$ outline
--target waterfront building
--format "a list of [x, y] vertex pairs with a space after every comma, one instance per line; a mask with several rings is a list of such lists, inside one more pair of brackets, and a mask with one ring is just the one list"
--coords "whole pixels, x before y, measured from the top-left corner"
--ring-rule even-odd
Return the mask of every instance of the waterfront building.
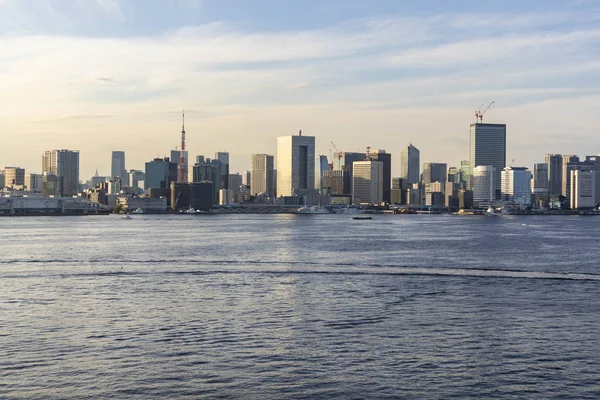
[[274, 188], [275, 181], [274, 170], [274, 156], [266, 154], [253, 154], [251, 162], [252, 169], [249, 175], [250, 183], [250, 193], [255, 196], [258, 195], [263, 194], [269, 197], [275, 197], [276, 195]]
[[594, 166], [594, 171], [596, 171], [595, 176], [595, 198], [596, 202], [600, 202], [600, 155], [595, 155], [593, 156], [586, 156], [585, 161], [586, 164], [590, 164]]
[[577, 163], [580, 161], [578, 155], [562, 155], [562, 177], [561, 195], [568, 199], [570, 198], [570, 180], [571, 176], [570, 172], [569, 165]]
[[45, 171], [42, 176], [42, 197], [61, 197], [62, 189], [62, 178], [58, 176], [51, 172]]
[[547, 163], [534, 163], [533, 184], [533, 191], [534, 195], [545, 196], [543, 195], [549, 196], [549, 186], [550, 182], [549, 175], [549, 167]]
[[420, 153], [418, 149], [411, 144], [409, 146], [402, 149], [401, 154], [401, 177], [407, 182], [411, 184], [419, 183], [420, 175]]
[[124, 178], [126, 173], [125, 160], [125, 151], [112, 151], [111, 164], [111, 178], [118, 177]]
[[240, 187], [242, 186], [242, 175], [238, 173], [234, 174], [229, 174], [228, 177], [228, 188], [233, 191], [233, 195], [237, 195], [240, 191]]
[[326, 155], [320, 155], [316, 157], [315, 176], [315, 189], [320, 193], [322, 193], [324, 189], [324, 185], [323, 178], [325, 172], [329, 170], [329, 164]]
[[233, 190], [229, 189], [220, 189], [219, 192], [219, 205], [229, 205], [234, 203], [234, 195]]
[[[494, 199], [500, 195], [501, 183], [501, 172], [506, 166], [506, 124], [475, 123], [470, 125], [470, 157], [469, 161], [471, 176], [473, 176], [473, 170], [479, 166], [494, 166]], [[474, 201], [476, 202], [477, 194], [474, 189]]]
[[221, 164], [221, 185], [220, 189], [232, 189], [228, 186], [229, 182], [228, 178], [230, 169], [229, 168], [229, 152], [216, 152], [214, 159], [218, 160]]
[[176, 182], [178, 175], [178, 164], [170, 161], [168, 157], [163, 158], [155, 158], [154, 160], [145, 163], [145, 174], [146, 178], [145, 185], [146, 190], [151, 189], [169, 189], [171, 182]]
[[342, 170], [328, 170], [323, 172], [323, 186], [325, 191], [332, 195], [346, 195], [351, 192], [351, 183], [352, 177], [350, 171]]
[[463, 188], [465, 189], [470, 186], [470, 168], [469, 161], [467, 160], [463, 160], [461, 161], [460, 174], [460, 182]]
[[42, 179], [43, 175], [41, 174], [29, 174], [25, 176], [25, 187], [26, 185], [28, 191], [35, 193], [42, 193]]
[[473, 189], [473, 206], [476, 208], [481, 208], [488, 207], [490, 203], [494, 201], [496, 198], [495, 194], [497, 185], [494, 182], [496, 174], [494, 165], [480, 166], [475, 167], [472, 171], [471, 182]]
[[368, 161], [356, 161], [353, 163], [352, 188], [352, 196], [354, 204], [362, 204], [366, 203], [373, 204], [380, 204], [383, 200], [383, 162], [370, 160]]
[[422, 180], [422, 184], [426, 186], [434, 182], [447, 182], [447, 164], [443, 163], [424, 163], [423, 166]]
[[3, 175], [5, 182], [4, 186], [15, 189], [23, 190], [25, 186], [25, 169], [17, 167], [5, 167]]
[[144, 189], [145, 185], [145, 181], [146, 179], [144, 171], [136, 170], [130, 170], [128, 174], [129, 176], [128, 182], [128, 186], [135, 188]]
[[298, 135], [285, 136], [277, 138], [277, 196], [284, 196], [305, 195], [314, 191], [315, 169], [315, 137], [311, 136], [302, 136], [301, 131]]
[[221, 182], [222, 176], [222, 165], [219, 160], [206, 158], [204, 162], [190, 167], [188, 176], [191, 181], [190, 183], [195, 183], [207, 181], [212, 182], [213, 197], [212, 201], [217, 205], [219, 201], [219, 191], [222, 186]]
[[561, 154], [546, 154], [545, 159], [545, 163], [547, 164], [548, 174], [548, 192], [549, 196], [557, 196], [561, 195], [562, 191], [563, 171], [562, 173], [563, 158]]
[[249, 186], [251, 186], [251, 171], [247, 170], [242, 173], [242, 185]]
[[391, 203], [391, 154], [381, 149], [377, 149], [369, 151], [369, 159], [374, 161], [378, 161], [383, 163], [383, 202], [387, 203]]
[[571, 184], [570, 191], [570, 204], [572, 209], [577, 209], [594, 208], [596, 204], [597, 200], [595, 196], [596, 187], [595, 189], [597, 171], [593, 170], [585, 170], [575, 169], [570, 171], [570, 180]]
[[173, 181], [170, 185], [170, 205], [173, 210], [180, 210], [184, 211], [190, 209], [206, 211], [211, 209], [213, 202], [214, 184], [208, 181], [189, 183], [181, 183]]
[[5, 186], [5, 178], [4, 174], [2, 170], [0, 170], [0, 189], [4, 188]]
[[64, 149], [56, 150], [46, 151], [42, 157], [42, 173], [48, 172], [57, 176], [60, 180], [61, 196], [68, 197], [76, 196], [79, 191], [79, 151], [75, 150], [75, 151]]
[[459, 204], [458, 205], [459, 209], [469, 209], [473, 208], [473, 191], [469, 190], [466, 190], [462, 189], [464, 190], [459, 190], [458, 195], [458, 200]]
[[526, 167], [505, 167], [501, 173], [502, 199], [513, 204], [517, 204], [522, 208], [531, 205], [531, 173]]

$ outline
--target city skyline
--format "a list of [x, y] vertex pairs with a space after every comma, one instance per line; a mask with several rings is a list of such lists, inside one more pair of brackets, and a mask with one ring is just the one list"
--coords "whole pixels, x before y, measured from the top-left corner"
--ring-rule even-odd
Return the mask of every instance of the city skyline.
[[[421, 150], [421, 162], [441, 162], [457, 167], [468, 155], [468, 125], [474, 122], [473, 110], [495, 99], [497, 106], [486, 114], [484, 122], [507, 123], [507, 159], [528, 167], [543, 161], [545, 153], [584, 154], [599, 143], [594, 129], [600, 122], [592, 107], [600, 100], [600, 90], [594, 82], [600, 74], [598, 8], [593, 2], [505, 2], [498, 6], [469, 1], [450, 6], [438, 1], [407, 5], [388, 2], [305, 2], [301, 4], [258, 1], [251, 7], [244, 2], [149, 1], [142, 4], [112, 0], [89, 0], [76, 3], [4, 0], [0, 2], [3, 59], [0, 123], [8, 134], [0, 151], [0, 164], [19, 166], [37, 173], [39, 155], [47, 148], [69, 148], [81, 150], [81, 177], [92, 176], [98, 167], [102, 175], [107, 175], [106, 159], [113, 149], [125, 150], [129, 167], [140, 169], [151, 158], [166, 155], [180, 143], [180, 112], [185, 107], [188, 151], [191, 155], [230, 151], [232, 172], [248, 169], [251, 154], [276, 154], [275, 138], [302, 130], [317, 139], [316, 154], [328, 154], [332, 139], [343, 151], [363, 151], [366, 145], [396, 154], [410, 142]], [[400, 176], [399, 158], [392, 163], [392, 176]]]

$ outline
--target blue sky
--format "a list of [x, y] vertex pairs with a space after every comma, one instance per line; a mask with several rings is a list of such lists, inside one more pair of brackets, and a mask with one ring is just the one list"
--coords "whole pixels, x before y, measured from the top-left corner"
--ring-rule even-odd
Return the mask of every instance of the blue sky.
[[399, 173], [399, 150], [410, 142], [421, 149], [422, 160], [456, 165], [468, 155], [468, 127], [475, 109], [494, 100], [497, 106], [488, 112], [488, 121], [508, 123], [508, 159], [529, 167], [549, 152], [596, 154], [600, 152], [597, 136], [600, 71], [600, 1], [359, 1], [109, 0], [0, 0], [0, 127], [11, 134], [0, 149], [0, 164], [24, 166], [29, 172], [39, 172], [41, 151], [52, 148], [79, 148], [82, 153], [82, 178], [97, 169], [107, 174], [111, 149], [126, 150], [129, 168], [143, 168], [144, 162], [177, 146], [181, 108], [188, 110], [188, 147], [193, 155], [230, 150], [233, 170], [248, 169], [250, 153], [275, 153], [275, 137], [299, 131], [317, 136], [317, 151], [328, 155], [332, 139], [341, 150], [362, 151], [366, 145], [396, 154], [393, 173]]

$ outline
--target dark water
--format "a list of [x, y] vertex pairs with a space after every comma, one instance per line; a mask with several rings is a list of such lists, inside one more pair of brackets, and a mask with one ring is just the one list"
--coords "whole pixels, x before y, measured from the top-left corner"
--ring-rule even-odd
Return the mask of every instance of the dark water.
[[346, 216], [138, 216], [127, 222], [116, 217], [0, 218], [0, 399], [107, 398], [411, 398], [600, 398], [600, 217], [525, 217], [377, 216], [371, 221], [354, 221]]

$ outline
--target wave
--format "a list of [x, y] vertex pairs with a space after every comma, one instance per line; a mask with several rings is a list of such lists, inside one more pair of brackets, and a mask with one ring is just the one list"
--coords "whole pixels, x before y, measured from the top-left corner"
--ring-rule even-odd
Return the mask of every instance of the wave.
[[[2, 278], [26, 278], [56, 276], [61, 277], [93, 277], [151, 275], [163, 274], [170, 275], [257, 274], [300, 275], [310, 274], [333, 275], [368, 275], [397, 276], [408, 275], [487, 278], [542, 279], [589, 281], [600, 281], [600, 274], [565, 272], [538, 271], [519, 269], [503, 269], [468, 267], [440, 267], [377, 264], [341, 263], [327, 264], [311, 261], [230, 260], [167, 259], [154, 260], [57, 260], [19, 260], [18, 263], [26, 263], [93, 265], [104, 264], [111, 270], [93, 271], [77, 271], [45, 270], [42, 274], [28, 273], [24, 271], [2, 274]], [[172, 269], [160, 269], [159, 265], [173, 265]], [[151, 269], [139, 270], [139, 266], [157, 267]], [[8, 264], [15, 260], [6, 260], [2, 263]], [[186, 268], [185, 265], [197, 267], [193, 269]], [[213, 268], [218, 265], [224, 268]], [[297, 266], [304, 266], [300, 270]], [[113, 266], [121, 269], [112, 269]]]

